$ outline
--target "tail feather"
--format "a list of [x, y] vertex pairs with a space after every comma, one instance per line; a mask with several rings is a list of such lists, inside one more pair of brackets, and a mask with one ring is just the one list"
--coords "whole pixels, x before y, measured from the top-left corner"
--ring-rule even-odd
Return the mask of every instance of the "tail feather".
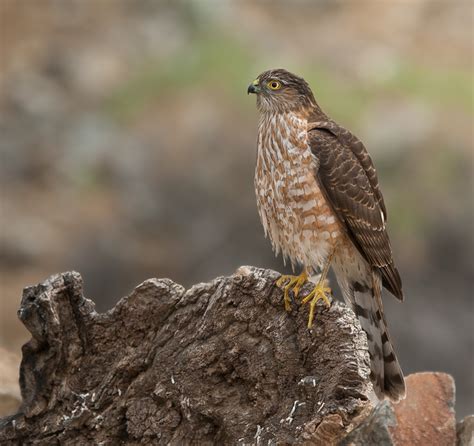
[[384, 368], [384, 392], [391, 400], [396, 401], [405, 398], [406, 392], [404, 376], [397, 358], [389, 335], [387, 322], [384, 315], [381, 291], [382, 291], [380, 276], [376, 272], [372, 272], [372, 288], [376, 311], [376, 318], [378, 322], [381, 335], [382, 348]]
[[405, 398], [405, 386], [403, 374], [399, 364], [389, 337], [386, 320], [384, 316], [381, 295], [381, 277], [376, 272], [372, 272], [372, 285], [362, 285], [358, 282], [349, 283], [349, 296], [344, 296], [352, 305], [354, 311], [367, 335], [371, 365], [371, 378], [376, 395], [381, 399], [387, 397], [394, 401]]

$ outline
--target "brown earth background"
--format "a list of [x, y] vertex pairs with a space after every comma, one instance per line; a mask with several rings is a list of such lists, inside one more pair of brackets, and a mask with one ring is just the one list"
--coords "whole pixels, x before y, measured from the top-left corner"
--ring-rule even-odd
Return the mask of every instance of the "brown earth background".
[[246, 95], [246, 87], [262, 70], [282, 66], [308, 79], [322, 108], [342, 125], [351, 129], [365, 142], [376, 163], [389, 212], [389, 230], [404, 282], [406, 301], [402, 306], [386, 295], [385, 304], [391, 330], [405, 373], [431, 369], [452, 374], [456, 381], [458, 418], [474, 411], [473, 352], [473, 127], [472, 41], [474, 4], [470, 1], [238, 1], [98, 1], [0, 0], [0, 177], [1, 218], [0, 245], [0, 346], [19, 357], [20, 348], [29, 336], [16, 317], [23, 286], [39, 282], [52, 273], [74, 269], [84, 276], [86, 295], [95, 301], [100, 312], [110, 308], [136, 285], [149, 277], [168, 277], [186, 286], [232, 272], [243, 263], [285, 271], [281, 259], [275, 259], [257, 218], [253, 187], [257, 117], [254, 98]]

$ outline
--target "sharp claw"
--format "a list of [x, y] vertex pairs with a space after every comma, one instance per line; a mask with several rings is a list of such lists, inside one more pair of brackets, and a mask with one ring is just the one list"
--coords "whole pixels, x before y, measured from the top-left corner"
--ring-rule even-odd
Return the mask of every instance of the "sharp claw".
[[307, 274], [305, 270], [301, 275], [297, 276], [287, 275], [283, 275], [275, 282], [276, 286], [284, 289], [284, 300], [285, 310], [289, 312], [291, 309], [290, 290], [292, 290], [295, 298], [297, 297], [300, 290], [302, 286], [307, 280]]
[[295, 298], [297, 298], [302, 287], [304, 283], [298, 282], [294, 288], [293, 289], [293, 293]]
[[[284, 290], [284, 305], [287, 312], [291, 312], [291, 307], [290, 290], [292, 290], [294, 298], [298, 297], [300, 291], [308, 278], [306, 270], [304, 270], [299, 276], [285, 275], [280, 276], [275, 283], [276, 285]], [[325, 286], [326, 281], [323, 279], [317, 284], [309, 294], [302, 299], [302, 304], [310, 303], [308, 323], [308, 328], [311, 328], [314, 320], [314, 316], [317, 302], [322, 299], [328, 308], [329, 308], [331, 304], [328, 297], [331, 293], [331, 289]], [[322, 277], [326, 277], [324, 273]]]
[[321, 283], [316, 285], [314, 289], [302, 300], [302, 304], [310, 303], [309, 315], [308, 322], [308, 328], [311, 328], [313, 323], [316, 304], [317, 304], [318, 300], [323, 300], [326, 304], [329, 309], [330, 305], [330, 302], [328, 297], [331, 293], [331, 289], [325, 286]]

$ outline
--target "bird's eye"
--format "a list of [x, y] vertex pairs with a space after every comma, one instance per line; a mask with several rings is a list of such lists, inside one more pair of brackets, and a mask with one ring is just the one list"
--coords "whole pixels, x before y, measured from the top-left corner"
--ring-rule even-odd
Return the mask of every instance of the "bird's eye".
[[281, 87], [281, 83], [275, 80], [272, 80], [268, 82], [267, 86], [272, 90], [279, 90]]

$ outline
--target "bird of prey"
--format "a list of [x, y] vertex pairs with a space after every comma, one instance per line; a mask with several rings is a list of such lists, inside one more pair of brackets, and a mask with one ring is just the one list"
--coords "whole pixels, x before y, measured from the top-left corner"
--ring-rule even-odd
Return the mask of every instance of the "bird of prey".
[[276, 254], [280, 252], [294, 264], [304, 265], [300, 276], [284, 275], [276, 283], [284, 289], [285, 309], [291, 310], [289, 291], [296, 297], [311, 273], [321, 270], [320, 279], [313, 289], [301, 302], [310, 304], [308, 326], [312, 326], [316, 303], [321, 299], [329, 305], [330, 290], [325, 277], [332, 266], [346, 302], [354, 311], [367, 335], [371, 365], [371, 378], [376, 396], [397, 401], [405, 396], [404, 378], [389, 337], [381, 297], [383, 286], [402, 302], [403, 298], [401, 280], [393, 259], [391, 246], [386, 228], [387, 212], [372, 160], [361, 141], [326, 115], [318, 105], [310, 88], [305, 80], [283, 69], [274, 69], [262, 73], [248, 86], [248, 93], [256, 94], [259, 116], [255, 186], [259, 216]]

